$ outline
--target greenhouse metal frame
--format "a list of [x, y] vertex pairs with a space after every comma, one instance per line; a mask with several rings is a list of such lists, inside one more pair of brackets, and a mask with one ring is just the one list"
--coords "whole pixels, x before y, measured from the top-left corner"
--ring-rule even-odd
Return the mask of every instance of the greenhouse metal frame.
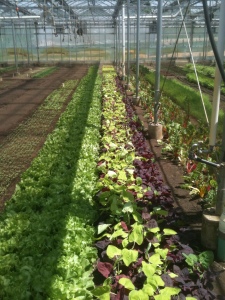
[[[11, 1], [5, 0], [0, 2], [0, 63], [5, 64], [63, 63], [73, 63], [78, 62], [87, 63], [99, 61], [106, 62], [115, 62], [117, 58], [121, 56], [122, 38], [122, 7], [126, 8], [124, 20], [126, 31], [126, 43], [129, 38], [130, 54], [130, 60], [135, 60], [137, 37], [137, 1], [93, 1], [63, 1]], [[197, 60], [213, 60], [213, 55], [206, 28], [203, 14], [202, 1], [163, 1], [163, 7], [162, 24], [163, 28], [162, 41], [162, 59], [170, 59], [172, 56], [177, 59], [191, 59], [187, 41], [187, 37], [184, 30], [184, 22], [181, 12], [185, 15], [185, 23], [194, 55]], [[157, 15], [157, 1], [140, 1], [140, 25], [139, 42], [140, 51], [139, 56], [140, 62], [147, 62], [155, 60], [157, 33], [156, 35]], [[220, 1], [207, 1], [210, 12], [211, 25], [216, 39], [218, 30]], [[128, 18], [128, 4], [129, 6], [129, 21]]]

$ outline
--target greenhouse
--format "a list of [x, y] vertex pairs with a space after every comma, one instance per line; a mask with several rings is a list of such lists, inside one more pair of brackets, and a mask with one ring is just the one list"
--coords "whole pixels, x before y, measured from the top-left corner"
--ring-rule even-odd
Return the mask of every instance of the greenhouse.
[[225, 1], [217, 0], [87, 0], [0, 0], [0, 300], [149, 300], [202, 300], [225, 299], [225, 68], [224, 56], [225, 46]]

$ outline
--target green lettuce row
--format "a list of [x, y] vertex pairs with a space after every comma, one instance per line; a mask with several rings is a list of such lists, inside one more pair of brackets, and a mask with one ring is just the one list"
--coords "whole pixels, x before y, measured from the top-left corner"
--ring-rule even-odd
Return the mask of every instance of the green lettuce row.
[[[45, 100], [43, 104], [39, 106], [33, 114], [10, 134], [7, 138], [0, 146], [0, 183], [1, 181], [0, 193], [1, 197], [5, 193], [11, 182], [21, 175], [21, 170], [24, 170], [24, 161], [30, 160], [33, 158], [33, 154], [35, 150], [40, 143], [43, 137], [45, 138], [56, 117], [60, 112], [69, 96], [76, 87], [78, 83], [78, 80], [69, 80], [65, 82], [65, 88], [59, 88], [52, 92]], [[26, 139], [28, 135], [30, 139]], [[32, 137], [30, 134], [32, 131]], [[14, 153], [12, 157], [11, 153]]]
[[52, 134], [48, 136], [44, 146], [32, 163], [29, 169], [24, 173], [13, 197], [7, 204], [4, 212], [0, 218], [0, 299], [70, 299], [92, 299], [93, 297], [90, 291], [94, 286], [91, 276], [93, 269], [93, 264], [97, 256], [96, 251], [92, 246], [94, 235], [93, 223], [96, 216], [96, 212], [93, 206], [92, 197], [97, 178], [96, 173], [96, 164], [99, 148], [101, 109], [100, 78], [97, 78], [97, 67], [91, 67], [87, 76], [80, 83], [71, 101], [59, 120], [55, 129]]

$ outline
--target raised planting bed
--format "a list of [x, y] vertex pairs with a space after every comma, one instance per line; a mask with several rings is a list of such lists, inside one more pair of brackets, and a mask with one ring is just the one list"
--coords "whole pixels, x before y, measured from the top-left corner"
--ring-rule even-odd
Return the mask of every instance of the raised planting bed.
[[66, 110], [61, 116], [54, 131], [48, 137], [43, 147], [26, 172], [24, 172], [13, 196], [7, 203], [4, 211], [0, 217], [0, 299], [35, 299], [94, 299], [90, 291], [94, 286], [92, 279], [93, 264], [97, 257], [97, 250], [92, 246], [95, 232], [93, 225], [97, 213], [92, 201], [92, 196], [97, 179], [96, 170], [96, 165], [98, 158], [101, 115], [101, 95], [100, 91], [101, 81], [97, 75], [98, 67], [91, 67], [87, 76], [82, 79]]
[[213, 253], [209, 251], [200, 253], [195, 251], [188, 245], [183, 242], [183, 228], [179, 215], [173, 207], [173, 201], [170, 190], [164, 183], [154, 160], [154, 155], [150, 151], [142, 132], [142, 127], [135, 113], [133, 106], [125, 95], [125, 91], [119, 79], [112, 84], [116, 77], [116, 74], [103, 73], [103, 126], [101, 154], [98, 166], [100, 174], [99, 182], [97, 186], [96, 199], [100, 206], [100, 212], [96, 242], [99, 256], [94, 274], [96, 287], [93, 293], [97, 299], [105, 300], [140, 299], [168, 299], [215, 299], [210, 290], [212, 277], [209, 267], [213, 260]]

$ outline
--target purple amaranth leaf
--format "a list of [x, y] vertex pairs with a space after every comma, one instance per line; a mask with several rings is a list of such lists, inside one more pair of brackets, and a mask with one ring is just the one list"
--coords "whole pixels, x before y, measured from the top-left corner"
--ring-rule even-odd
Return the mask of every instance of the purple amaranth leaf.
[[110, 274], [113, 270], [113, 265], [107, 262], [101, 262], [99, 261], [97, 265], [97, 268], [100, 273], [106, 278], [108, 278]]
[[150, 228], [154, 228], [158, 227], [158, 224], [156, 220], [155, 219], [151, 219], [146, 223], [146, 227]]
[[146, 212], [142, 212], [142, 219], [146, 221], [148, 221], [152, 218], [151, 217], [150, 213]]
[[161, 277], [164, 282], [166, 287], [173, 287], [174, 286], [174, 282], [171, 277], [167, 274], [162, 274]]
[[121, 221], [121, 225], [124, 231], [129, 231], [129, 230], [126, 223], [123, 221]]
[[105, 240], [101, 240], [95, 243], [95, 246], [99, 249], [103, 250], [109, 245], [111, 241], [104, 239]]

